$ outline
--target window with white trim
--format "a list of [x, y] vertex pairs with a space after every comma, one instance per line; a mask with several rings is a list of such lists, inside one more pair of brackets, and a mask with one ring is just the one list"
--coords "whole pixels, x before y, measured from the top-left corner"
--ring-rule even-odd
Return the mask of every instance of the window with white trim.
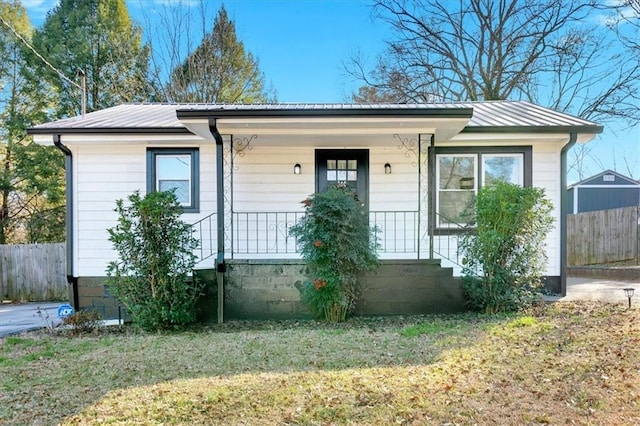
[[500, 179], [523, 186], [531, 186], [531, 147], [519, 147], [499, 148], [490, 147], [486, 148], [444, 148], [436, 149], [435, 209], [435, 218], [436, 228], [457, 228], [466, 225], [470, 222], [474, 198], [480, 187], [492, 184]]
[[199, 212], [199, 184], [198, 180], [199, 172], [199, 152], [197, 148], [182, 149], [164, 148], [152, 148], [147, 150], [147, 192], [158, 191], [168, 191], [173, 190], [179, 202], [183, 207], [185, 212]]

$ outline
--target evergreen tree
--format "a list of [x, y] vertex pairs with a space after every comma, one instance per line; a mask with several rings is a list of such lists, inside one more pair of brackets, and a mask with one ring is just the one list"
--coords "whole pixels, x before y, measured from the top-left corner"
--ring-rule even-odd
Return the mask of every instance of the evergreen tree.
[[25, 10], [19, 2], [0, 0], [0, 54], [3, 59], [0, 63], [0, 157], [2, 164], [0, 171], [0, 244], [15, 242], [45, 242], [62, 241], [64, 237], [64, 215], [63, 158], [55, 147], [45, 147], [33, 144], [27, 136], [25, 129], [46, 119], [45, 113], [51, 106], [40, 82], [25, 77], [31, 71], [26, 58], [26, 44], [32, 35], [32, 28]]
[[[81, 70], [86, 73], [87, 95], [87, 111], [93, 111], [125, 102], [148, 100], [149, 92], [147, 74], [150, 50], [148, 46], [142, 44], [142, 33], [140, 28], [131, 21], [125, 0], [61, 0], [58, 6], [49, 12], [42, 28], [35, 33], [33, 43], [36, 49], [56, 68], [67, 78], [73, 78]], [[61, 117], [77, 115], [81, 109], [81, 94], [77, 88], [69, 87], [58, 74], [40, 62], [38, 75], [43, 76], [53, 88], [59, 98], [56, 109], [56, 116]]]
[[214, 23], [212, 31], [206, 35], [201, 43], [180, 65], [173, 69], [170, 80], [165, 90], [169, 101], [176, 102], [245, 103], [261, 103], [273, 100], [273, 96], [265, 88], [264, 77], [259, 69], [258, 60], [250, 53], [245, 51], [243, 43], [237, 39], [234, 22], [230, 20], [224, 5], [219, 11]]

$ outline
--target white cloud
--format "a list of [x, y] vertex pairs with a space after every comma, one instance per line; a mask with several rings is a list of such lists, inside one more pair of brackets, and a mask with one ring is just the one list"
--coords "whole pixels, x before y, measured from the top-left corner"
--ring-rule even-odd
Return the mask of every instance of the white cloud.
[[630, 20], [640, 18], [638, 11], [629, 5], [629, 0], [607, 0], [604, 4], [613, 10], [608, 14], [602, 14], [598, 15], [598, 22], [603, 25], [614, 26], [626, 23]]

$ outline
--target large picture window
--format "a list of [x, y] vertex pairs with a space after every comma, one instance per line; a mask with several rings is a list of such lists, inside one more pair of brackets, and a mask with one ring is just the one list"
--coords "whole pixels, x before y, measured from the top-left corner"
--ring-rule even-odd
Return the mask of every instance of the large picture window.
[[436, 148], [436, 181], [432, 188], [435, 192], [435, 218], [436, 228], [458, 228], [470, 223], [474, 197], [480, 187], [490, 185], [500, 179], [523, 186], [531, 186], [531, 147], [492, 148]]
[[147, 192], [175, 190], [176, 197], [186, 212], [199, 212], [199, 153], [198, 149], [186, 149], [154, 148], [147, 151]]

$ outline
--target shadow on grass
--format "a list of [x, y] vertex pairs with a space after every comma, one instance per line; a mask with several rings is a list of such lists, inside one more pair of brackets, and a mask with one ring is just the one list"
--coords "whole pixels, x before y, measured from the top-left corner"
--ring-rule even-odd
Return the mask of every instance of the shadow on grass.
[[[509, 351], [519, 354], [530, 347], [551, 355], [570, 344], [570, 340], [555, 337], [548, 348], [540, 336], [564, 334], [556, 325], [521, 315], [489, 316], [473, 314], [397, 317], [360, 317], [338, 324], [310, 321], [233, 321], [225, 324], [196, 327], [178, 333], [142, 333], [127, 329], [123, 332], [72, 340], [45, 336], [26, 336], [24, 341], [3, 342], [0, 365], [13, 379], [1, 378], [5, 396], [0, 396], [0, 421], [14, 423], [54, 423], [66, 418], [70, 422], [84, 423], [102, 420], [117, 421], [143, 416], [150, 423], [172, 421], [185, 422], [196, 413], [209, 413], [191, 420], [206, 422], [214, 418], [227, 418], [231, 424], [241, 420], [224, 417], [241, 406], [259, 416], [262, 410], [278, 412], [279, 417], [271, 419], [272, 423], [339, 422], [349, 417], [348, 413], [339, 418], [325, 417], [313, 411], [322, 409], [335, 414], [332, 404], [338, 407], [367, 407], [371, 401], [381, 404], [391, 397], [387, 388], [393, 386], [397, 401], [421, 401], [430, 394], [437, 400], [446, 397], [464, 378], [486, 370], [496, 360], [517, 366], [521, 359], [509, 359]], [[299, 407], [312, 407], [319, 399], [321, 407], [309, 408], [314, 414], [307, 419], [295, 410]], [[583, 314], [577, 311], [561, 321], [580, 323]], [[348, 403], [325, 400], [333, 393]], [[535, 372], [545, 367], [537, 361], [530, 366]], [[391, 420], [367, 418], [364, 423]], [[507, 378], [516, 373], [505, 371]], [[480, 378], [476, 384], [487, 385]]]

